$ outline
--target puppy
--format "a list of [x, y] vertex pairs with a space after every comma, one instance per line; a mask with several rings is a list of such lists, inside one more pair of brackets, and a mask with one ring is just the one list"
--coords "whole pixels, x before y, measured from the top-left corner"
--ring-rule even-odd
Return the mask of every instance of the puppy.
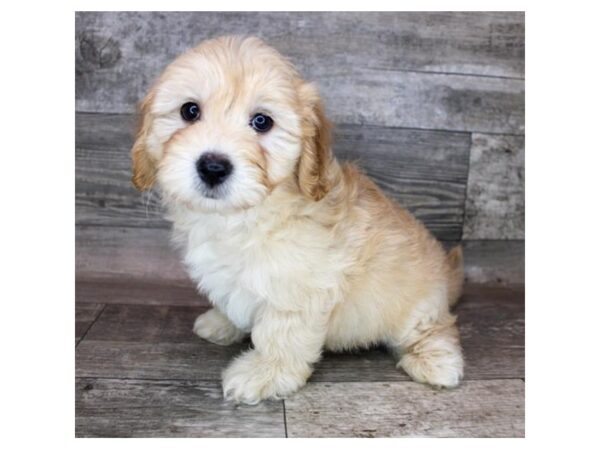
[[420, 222], [386, 196], [352, 164], [340, 164], [331, 153], [329, 124], [316, 87], [304, 81], [288, 60], [257, 38], [224, 37], [204, 42], [177, 58], [161, 75], [141, 104], [141, 124], [132, 151], [134, 186], [143, 191], [158, 186], [173, 228], [174, 242], [181, 248], [189, 274], [214, 307], [197, 318], [193, 329], [198, 336], [219, 345], [230, 345], [251, 335], [253, 348], [235, 359], [223, 374], [224, 398], [253, 405], [266, 398], [284, 398], [304, 386], [323, 349], [341, 351], [383, 343], [390, 348], [398, 364], [413, 380], [441, 387], [455, 387], [463, 375], [463, 360], [454, 316], [448, 310], [462, 293], [462, 253], [459, 246], [447, 254]]

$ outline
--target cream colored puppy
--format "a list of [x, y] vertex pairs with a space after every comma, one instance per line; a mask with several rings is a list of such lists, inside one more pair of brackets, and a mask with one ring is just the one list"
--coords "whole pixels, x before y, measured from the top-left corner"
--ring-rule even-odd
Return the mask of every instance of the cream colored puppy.
[[215, 307], [197, 318], [193, 329], [201, 338], [225, 346], [251, 335], [254, 348], [238, 357], [223, 373], [224, 397], [252, 405], [264, 399], [286, 397], [304, 385], [323, 349], [339, 351], [385, 342], [397, 357], [399, 366], [416, 381], [444, 387], [456, 387], [463, 373], [463, 362], [455, 318], [448, 308], [459, 297], [462, 286], [462, 255], [459, 247], [448, 255], [422, 224], [381, 192], [377, 186], [350, 164], [341, 165], [331, 154], [330, 129], [316, 87], [304, 81], [288, 61], [257, 38], [225, 37], [207, 41], [177, 58], [157, 80], [142, 104], [142, 122], [132, 152], [134, 185], [143, 191], [157, 184], [173, 224], [174, 240], [181, 247], [189, 274]]

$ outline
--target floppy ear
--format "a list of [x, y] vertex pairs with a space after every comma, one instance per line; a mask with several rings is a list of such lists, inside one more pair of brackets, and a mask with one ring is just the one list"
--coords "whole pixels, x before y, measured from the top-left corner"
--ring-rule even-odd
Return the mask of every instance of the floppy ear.
[[325, 116], [324, 107], [317, 90], [312, 84], [303, 84], [300, 88], [300, 97], [302, 105], [302, 151], [298, 165], [297, 174], [298, 184], [301, 192], [308, 197], [316, 201], [320, 200], [326, 195], [330, 188], [328, 176], [328, 171], [332, 156], [331, 149], [331, 124]]
[[153, 185], [156, 177], [156, 163], [147, 150], [147, 141], [152, 121], [150, 107], [153, 100], [153, 92], [151, 91], [142, 102], [140, 106], [140, 116], [137, 135], [131, 151], [132, 165], [132, 181], [134, 185], [138, 190], [143, 191], [150, 189]]

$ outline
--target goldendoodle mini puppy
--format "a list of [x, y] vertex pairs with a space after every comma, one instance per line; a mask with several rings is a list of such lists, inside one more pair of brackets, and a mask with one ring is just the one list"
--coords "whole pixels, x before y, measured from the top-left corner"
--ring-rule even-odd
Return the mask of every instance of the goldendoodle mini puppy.
[[257, 38], [224, 37], [204, 42], [177, 58], [162, 74], [143, 101], [141, 124], [132, 152], [134, 185], [144, 191], [157, 183], [173, 226], [174, 241], [180, 246], [189, 274], [215, 307], [197, 318], [193, 329], [197, 335], [216, 344], [229, 345], [251, 335], [253, 348], [236, 358], [222, 375], [225, 398], [252, 404], [268, 398], [282, 398], [304, 386], [323, 349], [339, 351], [383, 343], [390, 347], [402, 368], [416, 381], [444, 387], [456, 387], [463, 374], [463, 361], [455, 319], [448, 309], [462, 292], [462, 253], [458, 247], [447, 254], [420, 222], [386, 196], [352, 164], [340, 164], [331, 153], [330, 128], [316, 87], [304, 81], [288, 60]]

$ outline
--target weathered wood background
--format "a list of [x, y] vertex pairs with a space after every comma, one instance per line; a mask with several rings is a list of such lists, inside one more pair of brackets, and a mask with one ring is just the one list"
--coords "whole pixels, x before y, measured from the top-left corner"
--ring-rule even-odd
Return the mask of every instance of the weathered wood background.
[[[524, 432], [524, 100], [524, 14], [519, 12], [477, 13], [187, 13], [85, 12], [76, 14], [76, 254], [77, 436], [522, 436]], [[258, 35], [294, 61], [306, 78], [319, 84], [329, 117], [336, 123], [334, 149], [338, 157], [357, 162], [387, 193], [412, 210], [446, 246], [461, 240], [465, 249], [467, 281], [489, 286], [467, 285], [467, 293], [457, 310], [467, 363], [466, 380], [458, 390], [442, 393], [411, 383], [381, 348], [355, 355], [326, 355], [305, 390], [285, 402], [267, 402], [256, 408], [231, 406], [220, 399], [219, 372], [244, 346], [222, 348], [198, 340], [190, 332], [194, 317], [206, 307], [206, 300], [197, 296], [168, 242], [168, 225], [162, 218], [155, 194], [140, 195], [131, 185], [129, 152], [133, 139], [136, 107], [153, 80], [174, 57], [202, 40], [224, 34]]]
[[442, 240], [476, 239], [519, 240], [524, 238], [523, 152], [524, 116], [524, 14], [518, 13], [77, 13], [76, 22], [77, 223], [83, 225], [166, 228], [155, 201], [136, 193], [129, 183], [129, 152], [133, 130], [132, 114], [152, 81], [175, 56], [204, 39], [224, 34], [257, 34], [297, 63], [306, 78], [318, 82], [331, 119], [336, 123], [335, 151], [340, 158], [355, 160], [388, 192], [408, 207]]
[[[476, 251], [468, 255], [467, 276], [474, 281], [523, 282], [524, 196], [524, 13], [256, 13], [98, 13], [76, 13], [76, 216], [79, 236], [92, 236], [99, 247], [114, 245], [109, 241], [116, 233], [127, 234], [130, 228], [154, 229], [161, 240], [168, 225], [162, 218], [156, 196], [136, 192], [131, 185], [129, 151], [133, 138], [136, 106], [153, 80], [175, 56], [204, 39], [225, 34], [253, 34], [261, 36], [296, 63], [307, 79], [318, 82], [331, 119], [336, 123], [334, 152], [341, 158], [354, 160], [387, 192], [407, 207], [443, 241], [467, 240], [465, 247]], [[82, 270], [99, 249], [78, 241], [78, 265]], [[171, 265], [176, 263], [172, 251], [160, 249]], [[138, 242], [128, 240], [121, 242], [133, 253]], [[476, 250], [486, 248], [496, 259]], [[148, 259], [157, 261], [158, 254], [148, 254]]]

